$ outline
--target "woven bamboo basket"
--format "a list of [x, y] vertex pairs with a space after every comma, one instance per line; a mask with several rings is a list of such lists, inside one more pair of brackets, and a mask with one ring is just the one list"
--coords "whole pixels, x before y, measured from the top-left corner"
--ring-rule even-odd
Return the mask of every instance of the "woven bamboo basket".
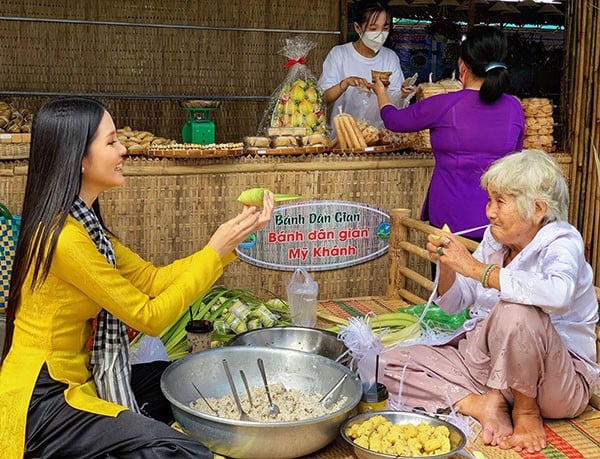
[[24, 159], [28, 158], [29, 150], [29, 143], [0, 143], [0, 160], [15, 160]]

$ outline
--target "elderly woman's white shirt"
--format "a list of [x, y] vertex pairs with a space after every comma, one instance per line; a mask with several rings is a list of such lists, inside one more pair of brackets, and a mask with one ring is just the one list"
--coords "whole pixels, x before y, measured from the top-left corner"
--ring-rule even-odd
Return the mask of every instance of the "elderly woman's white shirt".
[[[479, 281], [457, 274], [455, 282], [445, 294], [437, 298], [436, 302], [444, 311], [453, 314], [471, 306], [469, 318], [457, 333], [473, 329], [478, 321], [484, 319], [499, 300], [538, 307], [548, 314], [554, 326], [567, 348], [585, 363], [592, 375], [598, 377], [600, 370], [596, 362], [596, 340], [595, 327], [598, 320], [598, 305], [592, 281], [593, 275], [591, 267], [585, 260], [581, 235], [574, 227], [566, 222], [555, 222], [543, 226], [531, 242], [517, 254], [510, 264], [499, 271], [501, 292], [495, 289], [484, 289]], [[506, 253], [509, 248], [494, 240], [488, 227], [481, 243], [473, 254], [475, 258], [488, 264], [491, 256], [499, 251]]]

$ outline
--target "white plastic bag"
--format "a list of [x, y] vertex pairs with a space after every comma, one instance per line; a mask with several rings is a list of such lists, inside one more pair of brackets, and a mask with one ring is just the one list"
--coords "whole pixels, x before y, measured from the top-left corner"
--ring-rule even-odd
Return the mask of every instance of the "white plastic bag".
[[130, 356], [131, 364], [138, 364], [156, 361], [170, 361], [165, 348], [160, 338], [144, 335], [139, 341], [136, 346], [130, 349]]
[[316, 323], [316, 317], [318, 290], [318, 285], [304, 268], [297, 268], [286, 286], [287, 297], [293, 324], [298, 326], [309, 327], [314, 327]]
[[[384, 127], [380, 115], [380, 111], [376, 95], [372, 90], [365, 88], [357, 87], [351, 89], [352, 93], [345, 98], [344, 107], [344, 111], [352, 115], [357, 121], [362, 120], [366, 120], [370, 124], [380, 129]], [[402, 95], [401, 91], [394, 91], [388, 90], [388, 96], [392, 104], [400, 108], [404, 108], [403, 103]]]

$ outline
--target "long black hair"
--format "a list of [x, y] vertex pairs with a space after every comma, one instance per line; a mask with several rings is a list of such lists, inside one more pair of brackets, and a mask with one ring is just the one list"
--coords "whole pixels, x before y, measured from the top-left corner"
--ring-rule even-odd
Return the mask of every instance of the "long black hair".
[[[33, 269], [31, 283], [28, 287], [32, 289], [44, 281], [49, 272], [59, 235], [73, 203], [79, 194], [81, 182], [82, 159], [87, 153], [88, 147], [95, 136], [99, 125], [106, 110], [99, 102], [84, 98], [75, 97], [54, 99], [42, 105], [36, 113], [33, 120], [27, 178], [23, 200], [21, 226], [12, 270], [9, 295], [6, 314], [6, 332], [1, 362], [6, 356], [12, 343], [15, 316], [28, 273]], [[97, 200], [92, 204], [100, 223], [104, 226]]]
[[487, 103], [491, 103], [495, 101], [507, 90], [510, 85], [510, 75], [508, 70], [504, 66], [499, 66], [486, 71], [489, 64], [494, 63], [498, 63], [503, 64], [507, 54], [507, 40], [505, 35], [499, 28], [488, 26], [475, 26], [468, 33], [465, 40], [461, 43], [461, 58], [469, 67], [475, 76], [485, 79], [479, 91], [479, 96], [482, 101]]

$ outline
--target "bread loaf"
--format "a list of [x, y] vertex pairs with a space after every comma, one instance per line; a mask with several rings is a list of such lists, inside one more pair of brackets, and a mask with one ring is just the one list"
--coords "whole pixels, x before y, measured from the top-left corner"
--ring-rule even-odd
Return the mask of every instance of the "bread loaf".
[[372, 83], [376, 83], [376, 78], [379, 78], [386, 87], [390, 85], [390, 78], [393, 72], [389, 72], [388, 70], [387, 72], [381, 71], [371, 70]]
[[521, 100], [521, 105], [523, 109], [525, 120], [524, 148], [533, 149], [540, 149], [547, 152], [551, 152], [555, 150], [554, 139], [552, 135], [554, 130], [553, 107], [551, 100], [546, 98], [526, 98]]
[[244, 138], [244, 146], [247, 148], [268, 148], [270, 145], [270, 139], [266, 137], [250, 136]]
[[277, 136], [272, 138], [271, 143], [272, 147], [276, 148], [291, 147], [297, 147], [298, 145], [298, 141], [296, 137], [292, 136]]
[[330, 143], [328, 137], [322, 134], [312, 134], [314, 135], [306, 136], [302, 137], [302, 145], [305, 146], [312, 146], [321, 145], [326, 146]]

